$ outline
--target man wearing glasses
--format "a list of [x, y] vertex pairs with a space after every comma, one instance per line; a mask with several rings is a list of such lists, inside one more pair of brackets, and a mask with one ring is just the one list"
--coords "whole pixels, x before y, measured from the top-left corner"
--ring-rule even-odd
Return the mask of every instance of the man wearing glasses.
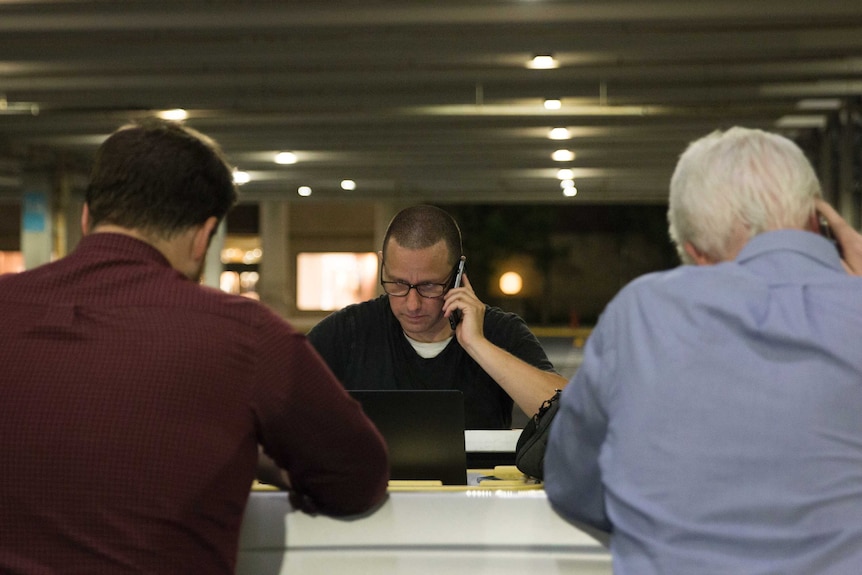
[[441, 209], [425, 204], [400, 211], [389, 224], [380, 254], [381, 283], [386, 294], [375, 299], [347, 307], [330, 315], [311, 330], [309, 339], [347, 389], [458, 389], [464, 394], [467, 429], [507, 429], [511, 427], [513, 401], [529, 416], [567, 382], [554, 369], [536, 338], [519, 316], [484, 304], [476, 296], [465, 272], [460, 287], [453, 287], [463, 259], [460, 230], [452, 217]]

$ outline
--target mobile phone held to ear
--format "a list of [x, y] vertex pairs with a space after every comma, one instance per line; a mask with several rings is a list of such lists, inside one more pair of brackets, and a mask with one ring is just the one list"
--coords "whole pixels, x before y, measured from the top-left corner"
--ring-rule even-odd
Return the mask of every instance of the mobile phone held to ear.
[[837, 240], [831, 227], [825, 217], [821, 215], [818, 216], [819, 228], [820, 234], [830, 241], [835, 246], [839, 253], [843, 258], [843, 255], [840, 244]]
[[[462, 257], [459, 261], [458, 267], [454, 277], [452, 285], [449, 289], [452, 289], [460, 287], [465, 264], [465, 258]], [[452, 329], [453, 331], [461, 320], [461, 311], [456, 309], [450, 313], [449, 320]]]

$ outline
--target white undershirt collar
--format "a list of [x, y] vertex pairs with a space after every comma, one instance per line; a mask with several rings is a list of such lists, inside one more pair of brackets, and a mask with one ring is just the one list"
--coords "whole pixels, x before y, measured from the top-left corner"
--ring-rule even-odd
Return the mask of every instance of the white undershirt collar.
[[440, 354], [446, 347], [453, 337], [451, 336], [444, 340], [436, 342], [421, 342], [411, 338], [405, 333], [405, 337], [420, 357], [426, 359], [433, 358]]

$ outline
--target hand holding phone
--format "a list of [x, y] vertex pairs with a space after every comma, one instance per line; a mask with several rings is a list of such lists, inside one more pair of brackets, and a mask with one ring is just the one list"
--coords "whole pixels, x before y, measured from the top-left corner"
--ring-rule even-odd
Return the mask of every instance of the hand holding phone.
[[[459, 262], [457, 270], [455, 274], [451, 289], [460, 287], [465, 264], [465, 258], [462, 256]], [[461, 310], [453, 309], [450, 314], [449, 319], [450, 325], [453, 331], [461, 320]]]
[[825, 216], [818, 214], [818, 221], [820, 234], [834, 244], [840, 255], [843, 257], [842, 245], [838, 241], [831, 226]]
[[820, 233], [827, 237], [834, 237], [845, 270], [852, 275], [862, 276], [862, 234], [851, 226], [831, 205], [819, 198], [816, 202], [816, 209], [818, 213], [818, 218], [827, 222], [828, 231], [820, 221]]

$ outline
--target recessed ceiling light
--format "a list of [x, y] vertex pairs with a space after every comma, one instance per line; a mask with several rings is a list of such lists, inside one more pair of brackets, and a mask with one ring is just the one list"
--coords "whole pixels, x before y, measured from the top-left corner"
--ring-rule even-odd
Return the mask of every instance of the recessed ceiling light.
[[347, 179], [341, 181], [341, 188], [347, 191], [351, 191], [356, 189], [356, 185], [355, 181]]
[[561, 109], [562, 105], [561, 100], [557, 99], [546, 99], [543, 104], [545, 109], [550, 110], [557, 110]]
[[563, 191], [563, 195], [567, 197], [573, 197], [577, 195], [577, 188], [573, 186], [562, 189], [564, 190]]
[[551, 156], [554, 161], [562, 162], [571, 161], [575, 158], [575, 153], [569, 150], [565, 149], [560, 149], [553, 152]]
[[562, 127], [558, 127], [550, 130], [548, 135], [549, 139], [556, 140], [566, 140], [571, 138], [571, 134], [568, 128]]
[[300, 186], [297, 190], [298, 195], [299, 195], [303, 197], [307, 197], [311, 195], [312, 191], [311, 187], [307, 186]]
[[552, 55], [544, 54], [534, 56], [527, 64], [527, 67], [533, 69], [553, 69], [559, 67], [559, 63]]
[[248, 172], [243, 171], [239, 170], [234, 170], [233, 175], [233, 180], [236, 185], [241, 185], [245, 184], [249, 182], [251, 178]]
[[295, 164], [297, 161], [297, 155], [292, 152], [281, 152], [275, 155], [274, 161], [278, 164], [283, 165]]
[[188, 117], [188, 113], [185, 109], [177, 108], [175, 109], [165, 110], [158, 112], [157, 116], [162, 119], [172, 121], [185, 121]]
[[558, 170], [557, 174], [557, 178], [561, 180], [569, 180], [574, 178], [574, 171], [571, 169], [566, 168]]
[[560, 187], [564, 189], [567, 188], [576, 186], [573, 179], [564, 179], [560, 181]]

